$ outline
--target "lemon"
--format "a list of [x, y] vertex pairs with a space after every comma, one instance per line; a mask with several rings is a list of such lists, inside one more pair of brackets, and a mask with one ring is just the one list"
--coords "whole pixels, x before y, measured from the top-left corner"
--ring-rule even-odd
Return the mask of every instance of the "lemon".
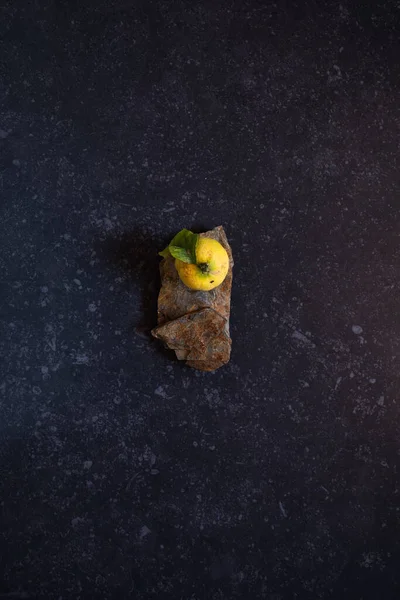
[[196, 290], [209, 291], [217, 287], [224, 281], [229, 269], [229, 257], [224, 247], [217, 241], [213, 239], [205, 237], [199, 237], [196, 246], [196, 264], [184, 262], [176, 258], [175, 265], [181, 280], [189, 289]]

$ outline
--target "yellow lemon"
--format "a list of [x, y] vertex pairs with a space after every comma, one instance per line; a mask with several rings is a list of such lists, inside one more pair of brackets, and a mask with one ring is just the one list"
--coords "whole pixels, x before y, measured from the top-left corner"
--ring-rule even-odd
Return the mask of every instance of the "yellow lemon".
[[189, 288], [195, 290], [209, 291], [220, 285], [224, 281], [229, 269], [229, 257], [224, 247], [217, 241], [213, 239], [205, 237], [199, 237], [196, 248], [196, 258], [197, 264], [186, 263], [178, 259], [175, 260], [175, 265], [181, 280]]

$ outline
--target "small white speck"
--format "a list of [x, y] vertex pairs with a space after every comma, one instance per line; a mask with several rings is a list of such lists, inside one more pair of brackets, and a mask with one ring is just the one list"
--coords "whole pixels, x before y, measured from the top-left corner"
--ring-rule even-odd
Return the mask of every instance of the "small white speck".
[[48, 291], [48, 287], [46, 286], [42, 286], [41, 288], [41, 292], [46, 294]]
[[158, 386], [155, 391], [154, 393], [159, 396], [163, 398], [167, 398], [167, 395], [163, 387], [162, 386]]
[[20, 160], [16, 159], [15, 158], [12, 162], [13, 165], [17, 167], [20, 167], [21, 163], [20, 164]]
[[86, 460], [83, 465], [85, 470], [89, 470], [92, 466], [93, 462], [90, 460]]
[[47, 375], [49, 371], [48, 367], [46, 366], [42, 366], [41, 368], [41, 372], [43, 375]]
[[376, 379], [374, 378], [370, 378], [369, 381], [371, 384], [375, 384], [376, 383]]
[[334, 68], [336, 72], [338, 77], [341, 77], [341, 70], [339, 66], [335, 64], [334, 66], [333, 64], [333, 68]]
[[81, 287], [81, 281], [78, 279], [74, 279], [73, 281], [77, 286]]
[[151, 533], [151, 530], [145, 525], [143, 525], [140, 530], [139, 535], [140, 538], [142, 539]]
[[287, 513], [282, 503], [283, 502], [279, 502], [279, 508], [283, 516], [284, 517], [286, 518], [287, 517]]
[[74, 362], [74, 364], [79, 365], [85, 365], [89, 364], [89, 357], [85, 354], [78, 353]]
[[90, 312], [94, 313], [97, 309], [97, 305], [96, 307], [95, 303], [90, 303], [88, 308]]
[[194, 440], [193, 445], [194, 447], [198, 447], [198, 443], [195, 441]]
[[385, 399], [383, 395], [378, 399], [378, 402], [377, 402], [379, 406], [383, 406], [384, 405], [384, 401]]
[[303, 343], [304, 344], [314, 348], [315, 346], [305, 335], [300, 332], [296, 330], [292, 333], [292, 338]]
[[109, 230], [113, 229], [113, 225], [112, 221], [108, 218], [104, 218], [104, 224], [106, 231], [111, 231]]
[[353, 333], [356, 335], [361, 335], [359, 334], [363, 333], [363, 328], [361, 326], [357, 325], [353, 325], [352, 328]]

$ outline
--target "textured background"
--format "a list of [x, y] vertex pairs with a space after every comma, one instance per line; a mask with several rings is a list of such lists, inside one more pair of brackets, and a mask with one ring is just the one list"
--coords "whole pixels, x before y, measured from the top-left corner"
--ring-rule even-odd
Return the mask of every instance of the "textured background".
[[[400, 18], [398, 2], [310, 2], [108, 0], [72, 2], [4, 0], [0, 9], [0, 230], [1, 309], [0, 355], [0, 598], [66, 600], [134, 598], [138, 600], [327, 599], [367, 600], [398, 598], [400, 548], [399, 419], [400, 358], [399, 293], [400, 236], [399, 165]], [[147, 335], [154, 324], [159, 279], [157, 250], [182, 227], [205, 229], [224, 224], [235, 255], [232, 319], [233, 354], [229, 365], [214, 374], [202, 374], [184, 367]]]

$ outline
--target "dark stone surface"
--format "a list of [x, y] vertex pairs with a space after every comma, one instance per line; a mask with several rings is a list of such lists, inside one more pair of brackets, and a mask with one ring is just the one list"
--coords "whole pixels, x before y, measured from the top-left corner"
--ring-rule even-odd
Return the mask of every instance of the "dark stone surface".
[[[400, 234], [399, 175], [399, 3], [303, 3], [143, 1], [27, 2], [5, 0], [0, 7], [1, 372], [0, 391], [0, 598], [184, 600], [259, 599], [398, 599], [400, 547], [399, 421], [400, 355], [399, 296]], [[231, 329], [234, 344], [230, 364], [214, 374], [198, 373], [180, 364], [148, 335], [156, 319], [159, 249], [182, 227], [206, 229], [223, 223], [235, 255]]]

